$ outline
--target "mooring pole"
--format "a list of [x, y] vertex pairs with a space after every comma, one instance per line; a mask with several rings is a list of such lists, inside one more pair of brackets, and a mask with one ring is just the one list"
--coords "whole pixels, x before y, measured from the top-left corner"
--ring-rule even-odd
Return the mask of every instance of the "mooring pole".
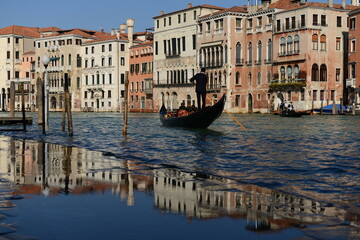
[[10, 86], [10, 117], [14, 117], [15, 115], [14, 111], [15, 107], [15, 82], [11, 81]]
[[67, 112], [68, 124], [68, 130], [69, 136], [73, 136], [73, 128], [72, 121], [71, 104], [71, 100], [69, 90], [69, 82], [70, 80], [68, 76], [68, 73], [65, 73], [65, 83], [64, 87], [65, 97], [65, 111]]
[[25, 101], [24, 97], [25, 99], [24, 92], [24, 83], [21, 83], [20, 88], [21, 86], [21, 91], [22, 107], [22, 112], [23, 126], [23, 130], [26, 131], [26, 122], [25, 107]]
[[129, 82], [128, 77], [128, 71], [126, 71], [125, 76], [125, 86], [124, 103], [124, 118], [123, 131], [123, 135], [126, 136], [127, 134], [128, 115], [128, 86]]

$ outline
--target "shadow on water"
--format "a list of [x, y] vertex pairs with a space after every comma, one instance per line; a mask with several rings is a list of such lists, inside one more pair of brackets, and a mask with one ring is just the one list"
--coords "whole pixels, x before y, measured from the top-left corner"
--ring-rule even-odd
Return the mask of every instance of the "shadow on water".
[[[1, 225], [7, 225], [2, 235], [11, 237], [29, 236], [47, 240], [57, 234], [58, 239], [77, 239], [82, 238], [93, 239], [106, 238], [118, 233], [120, 225], [123, 229], [136, 229], [140, 224], [142, 231], [124, 231], [121, 236], [134, 239], [155, 237], [165, 240], [171, 233], [172, 239], [183, 239], [196, 233], [207, 239], [216, 239], [226, 232], [227, 236], [245, 236], [249, 239], [257, 239], [259, 231], [270, 239], [289, 239], [301, 236], [319, 239], [328, 239], [335, 230], [340, 239], [351, 238], [359, 238], [360, 216], [348, 209], [309, 197], [251, 184], [243, 183], [233, 179], [200, 172], [191, 172], [175, 168], [169, 168], [164, 165], [157, 165], [131, 160], [118, 159], [110, 154], [78, 148], [46, 143], [2, 137], [0, 141], [0, 153], [4, 162], [0, 165], [2, 179], [0, 187], [9, 182], [14, 184], [2, 197], [7, 204], [0, 207], [0, 212], [9, 206], [17, 206], [17, 213], [3, 218]], [[221, 131], [193, 131], [194, 142], [218, 141]], [[182, 232], [174, 236], [174, 223], [177, 228], [181, 228]], [[18, 225], [8, 224], [13, 219]], [[58, 231], [59, 226], [68, 231]], [[120, 198], [126, 205], [118, 203]], [[41, 204], [41, 212], [36, 206]]]

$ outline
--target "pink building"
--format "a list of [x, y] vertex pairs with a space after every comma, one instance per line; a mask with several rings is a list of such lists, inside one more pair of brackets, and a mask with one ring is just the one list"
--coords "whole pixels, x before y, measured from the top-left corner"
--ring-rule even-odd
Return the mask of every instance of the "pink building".
[[348, 73], [348, 77], [346, 83], [346, 90], [345, 92], [348, 105], [355, 103], [357, 106], [360, 105], [360, 78], [357, 76], [360, 76], [360, 67], [358, 66], [360, 61], [360, 53], [359, 55], [360, 43], [360, 31], [359, 27], [360, 25], [360, 9], [350, 11], [349, 16], [349, 43], [348, 51], [349, 49]]
[[153, 95], [153, 41], [148, 41], [143, 43], [135, 45], [130, 48], [130, 57], [129, 64], [130, 62], [129, 83], [129, 110], [132, 112], [156, 112], [159, 110], [154, 108]]

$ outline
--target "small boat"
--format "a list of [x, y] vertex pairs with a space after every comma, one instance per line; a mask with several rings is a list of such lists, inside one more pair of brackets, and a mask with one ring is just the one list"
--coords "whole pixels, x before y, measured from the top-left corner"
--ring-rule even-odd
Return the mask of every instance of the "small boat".
[[300, 117], [304, 115], [308, 115], [307, 113], [303, 112], [287, 111], [282, 111], [281, 116], [284, 117]]
[[167, 127], [174, 127], [197, 128], [206, 128], [212, 124], [222, 113], [226, 99], [225, 93], [220, 100], [216, 102], [213, 106], [207, 107], [206, 108], [184, 116], [174, 116], [169, 113], [166, 109], [164, 105], [160, 108], [160, 119], [163, 125]]

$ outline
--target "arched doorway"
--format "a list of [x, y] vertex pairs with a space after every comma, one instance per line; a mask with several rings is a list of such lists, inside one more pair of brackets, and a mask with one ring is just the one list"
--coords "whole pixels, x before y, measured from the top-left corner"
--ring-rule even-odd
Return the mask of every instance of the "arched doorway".
[[55, 96], [52, 96], [50, 100], [50, 105], [51, 103], [50, 107], [51, 109], [56, 110], [57, 101], [56, 100]]
[[248, 113], [253, 113], [253, 97], [249, 92], [248, 97]]
[[172, 95], [172, 101], [171, 108], [173, 109], [177, 109], [179, 106], [178, 100], [178, 96], [176, 92], [173, 92]]

